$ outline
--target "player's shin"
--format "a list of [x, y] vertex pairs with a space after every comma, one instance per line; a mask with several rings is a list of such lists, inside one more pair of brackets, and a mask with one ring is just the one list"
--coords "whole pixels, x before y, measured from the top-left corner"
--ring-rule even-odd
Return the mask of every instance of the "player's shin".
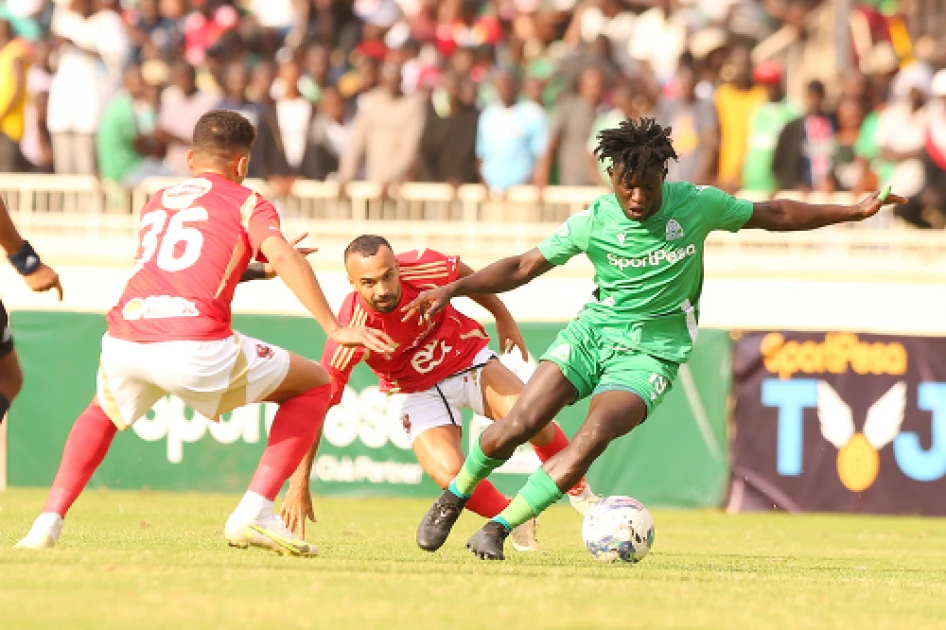
[[[532, 445], [537, 457], [544, 463], [566, 448], [570, 443], [568, 438], [558, 424], [553, 422], [546, 426], [542, 433], [533, 438]], [[586, 480], [582, 477], [567, 493], [571, 496], [583, 496], [589, 493]], [[545, 443], [536, 444], [547, 430], [553, 433], [551, 440]]]
[[318, 434], [329, 404], [331, 389], [330, 383], [310, 389], [304, 393], [282, 403], [274, 419], [267, 447], [262, 456], [258, 467], [250, 483], [249, 490], [272, 502], [304, 456], [309, 450]]
[[526, 483], [503, 511], [491, 520], [502, 524], [509, 531], [535, 517], [562, 497], [563, 493], [544, 469], [540, 467], [529, 477]]
[[64, 517], [104, 458], [117, 431], [116, 427], [97, 403], [93, 401], [77, 419], [70, 433], [64, 448], [62, 460], [44, 509], [44, 513], [52, 513]]
[[478, 439], [473, 444], [467, 457], [456, 478], [449, 484], [448, 489], [452, 494], [464, 499], [471, 497], [478, 483], [484, 479], [495, 469], [502, 465], [507, 460], [493, 458], [484, 454]]

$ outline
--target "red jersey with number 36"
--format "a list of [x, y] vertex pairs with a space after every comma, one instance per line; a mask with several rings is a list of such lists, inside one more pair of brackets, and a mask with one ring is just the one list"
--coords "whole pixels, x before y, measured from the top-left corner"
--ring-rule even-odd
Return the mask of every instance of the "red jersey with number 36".
[[330, 339], [326, 343], [321, 363], [332, 376], [332, 404], [338, 404], [353, 367], [363, 358], [379, 379], [381, 390], [409, 393], [425, 390], [451, 375], [469, 368], [477, 353], [489, 343], [488, 335], [478, 322], [460, 313], [451, 304], [437, 313], [429, 323], [418, 317], [403, 323], [401, 308], [425, 290], [445, 285], [457, 279], [459, 259], [430, 250], [406, 252], [397, 256], [400, 270], [401, 298], [397, 308], [389, 313], [379, 313], [371, 309], [356, 292], [348, 294], [337, 317], [341, 325], [362, 326], [384, 330], [398, 346], [388, 360], [381, 355], [366, 354], [365, 348], [340, 346]]
[[182, 340], [214, 340], [231, 336], [231, 304], [236, 286], [253, 257], [261, 259], [258, 248], [267, 237], [281, 234], [278, 213], [271, 204], [249, 189], [215, 174], [204, 174], [158, 192], [143, 208], [140, 222], [139, 245], [134, 269], [119, 302], [108, 314], [108, 331], [112, 337], [139, 342]]

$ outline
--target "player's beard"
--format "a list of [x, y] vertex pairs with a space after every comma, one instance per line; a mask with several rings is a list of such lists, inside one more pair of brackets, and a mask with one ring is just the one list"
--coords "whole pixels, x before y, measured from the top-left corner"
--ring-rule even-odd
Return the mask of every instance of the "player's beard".
[[372, 307], [376, 312], [383, 313], [389, 313], [393, 311], [397, 308], [400, 299], [399, 295], [391, 294], [393, 295], [380, 296], [372, 301]]

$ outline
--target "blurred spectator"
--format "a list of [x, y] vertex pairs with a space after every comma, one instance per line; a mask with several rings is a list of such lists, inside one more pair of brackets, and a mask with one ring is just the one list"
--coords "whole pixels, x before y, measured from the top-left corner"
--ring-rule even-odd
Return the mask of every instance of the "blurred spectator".
[[215, 107], [220, 99], [216, 96], [196, 89], [196, 70], [182, 58], [172, 64], [171, 73], [171, 85], [162, 92], [156, 137], [168, 147], [164, 163], [172, 175], [186, 177], [189, 173], [186, 156], [191, 144], [193, 127], [202, 115]]
[[266, 59], [261, 61], [253, 68], [247, 90], [247, 96], [251, 101], [257, 103], [260, 107], [273, 102], [272, 91], [272, 87], [278, 72], [278, 68], [275, 61]]
[[549, 184], [553, 162], [557, 165], [559, 183], [568, 186], [592, 185], [596, 181], [590, 177], [585, 150], [588, 139], [601, 108], [605, 89], [604, 77], [601, 71], [594, 67], [588, 67], [580, 77], [578, 94], [568, 94], [563, 97], [554, 111], [550, 124], [548, 145], [543, 156], [536, 166], [533, 181], [536, 186], [543, 187]]
[[405, 95], [402, 90], [402, 77], [401, 68], [396, 62], [386, 62], [381, 68], [381, 86], [361, 96], [357, 113], [354, 118], [351, 144], [348, 152], [343, 156], [339, 171], [339, 181], [342, 187], [354, 178], [363, 159], [365, 163], [365, 176], [367, 180], [381, 183], [385, 187], [402, 182], [406, 179], [415, 162], [424, 124], [425, 98], [422, 94]]
[[746, 155], [752, 118], [756, 110], [766, 101], [767, 93], [764, 87], [753, 83], [752, 69], [750, 52], [745, 46], [732, 49], [728, 62], [721, 72], [729, 79], [728, 83], [717, 88], [714, 98], [720, 127], [719, 185], [727, 190], [734, 191], [740, 187], [742, 170]]
[[52, 137], [55, 171], [60, 174], [94, 174], [96, 170], [94, 135], [107, 102], [120, 85], [122, 69], [128, 58], [130, 49], [121, 18], [116, 9], [117, 3], [106, 0], [72, 0], [68, 8], [59, 4], [53, 17], [52, 32], [63, 42], [58, 52], [58, 63], [49, 94], [47, 122]]
[[603, 75], [607, 84], [614, 85], [622, 78], [623, 74], [619, 65], [615, 62], [612, 50], [612, 42], [606, 37], [602, 35], [593, 40], [589, 45], [583, 46], [573, 54], [565, 57], [559, 64], [558, 73], [566, 89], [575, 91], [582, 71], [591, 66], [597, 68]]
[[893, 175], [893, 164], [882, 158], [877, 134], [880, 117], [888, 105], [887, 100], [890, 96], [890, 88], [899, 68], [899, 61], [895, 52], [890, 44], [885, 42], [874, 47], [869, 56], [862, 64], [867, 74], [867, 98], [869, 105], [869, 110], [862, 123], [855, 146], [856, 162], [861, 166], [862, 178], [853, 190], [859, 193], [879, 188], [879, 182], [888, 182]]
[[615, 60], [624, 73], [634, 73], [637, 69], [636, 64], [630, 55], [630, 45], [636, 16], [627, 9], [620, 0], [594, 0], [580, 6], [565, 36], [565, 42], [576, 48], [582, 43], [590, 44], [603, 35], [608, 41]]
[[257, 149], [254, 154], [257, 175], [266, 180], [276, 196], [281, 197], [288, 195], [295, 180], [302, 175], [302, 166], [308, 150], [309, 129], [314, 113], [312, 103], [302, 96], [298, 86], [302, 74], [301, 65], [297, 58], [291, 57], [280, 64], [278, 76], [283, 86], [282, 94], [273, 104], [264, 106], [258, 126]]
[[139, 0], [135, 8], [127, 12], [126, 17], [129, 37], [133, 48], [133, 58], [140, 63], [146, 59], [146, 49], [152, 49], [157, 56], [163, 59], [169, 59], [182, 49], [184, 43], [183, 20], [184, 8], [183, 3], [177, 0]]
[[124, 70], [124, 87], [111, 100], [102, 116], [96, 139], [100, 176], [103, 181], [130, 187], [134, 187], [147, 177], [169, 175], [160, 159], [164, 149], [153, 137], [157, 115], [146, 96], [146, 88], [139, 66], [133, 65]]
[[833, 167], [832, 163], [835, 150], [834, 131], [831, 122], [823, 111], [826, 94], [824, 84], [816, 80], [809, 83], [806, 94], [806, 111], [804, 115], [786, 124], [779, 135], [772, 166], [780, 190], [796, 190], [828, 192], [833, 189], [831, 178]]
[[865, 115], [864, 99], [849, 95], [841, 96], [836, 115], [838, 124], [832, 176], [833, 186], [836, 190], [851, 191], [855, 189], [865, 176], [863, 163], [857, 159], [856, 150], [856, 144]]
[[318, 110], [309, 130], [309, 149], [306, 153], [301, 170], [305, 177], [316, 180], [326, 180], [337, 178], [338, 171], [342, 156], [348, 151], [351, 135], [351, 128], [346, 119], [346, 104], [336, 87], [329, 86], [324, 89], [318, 104]]
[[226, 66], [223, 73], [223, 99], [215, 106], [220, 109], [235, 111], [241, 114], [255, 126], [259, 126], [260, 118], [260, 108], [259, 104], [249, 99], [248, 94], [250, 79], [250, 72], [245, 63], [241, 61], [233, 61]]
[[[194, 9], [187, 16], [184, 21], [185, 57], [191, 65], [198, 67], [203, 63], [208, 49], [212, 47], [225, 32], [236, 27], [239, 21], [239, 14], [235, 8], [221, 0], [203, 0], [194, 3]], [[278, 0], [268, 0], [274, 2]]]
[[462, 97], [464, 86], [472, 84], [472, 79], [451, 72], [444, 75], [441, 86], [433, 92], [427, 110], [419, 151], [419, 181], [446, 182], [455, 186], [478, 182], [476, 150], [476, 141], [479, 113], [473, 105], [465, 102]]
[[629, 54], [637, 61], [647, 63], [661, 85], [673, 78], [677, 68], [678, 61], [686, 46], [687, 27], [684, 13], [680, 11], [680, 0], [658, 0], [652, 8], [642, 13], [635, 21], [630, 41]]
[[757, 65], [753, 72], [753, 78], [756, 84], [763, 86], [766, 92], [767, 101], [752, 112], [750, 119], [749, 133], [742, 171], [742, 189], [758, 193], [771, 194], [777, 191], [779, 184], [773, 169], [775, 155], [781, 132], [787, 123], [799, 117], [801, 113], [795, 106], [787, 101], [784, 90], [782, 69], [780, 63], [773, 61], [766, 61]]
[[445, 13], [449, 14], [453, 11], [449, 4], [459, 4], [459, 8], [455, 17], [446, 19], [437, 28], [435, 35], [438, 47], [444, 56], [450, 56], [459, 48], [476, 48], [483, 45], [495, 46], [499, 42], [502, 35], [501, 25], [497, 19], [491, 15], [480, 16], [481, 0], [445, 0], [442, 5], [447, 5]]
[[330, 57], [331, 51], [327, 46], [319, 42], [312, 42], [305, 48], [304, 57], [304, 74], [300, 81], [300, 90], [305, 98], [314, 103], [319, 101], [324, 90], [335, 83], [335, 79], [332, 75], [332, 69]]
[[715, 109], [710, 101], [696, 96], [697, 75], [692, 65], [681, 65], [677, 73], [679, 95], [659, 101], [657, 107], [657, 118], [660, 123], [671, 128], [674, 147], [678, 156], [678, 160], [669, 162], [667, 180], [672, 181], [683, 181], [703, 185], [715, 184], [719, 139], [719, 129]]
[[922, 190], [909, 198], [908, 203], [895, 208], [895, 214], [913, 226], [926, 229], [942, 229], [946, 224], [946, 71], [940, 70], [933, 76], [931, 88], [931, 102], [927, 105], [928, 115], [928, 127], [926, 132], [923, 160], [925, 171], [925, 181]]
[[925, 106], [930, 90], [930, 75], [927, 67], [914, 63], [900, 71], [894, 82], [892, 103], [882, 112], [878, 121], [876, 140], [880, 150], [880, 157], [895, 164], [889, 181], [881, 181], [880, 185], [890, 184], [897, 193], [908, 198], [920, 192], [925, 183], [925, 169], [924, 164], [926, 133], [928, 112]]
[[477, 155], [481, 163], [481, 176], [486, 185], [492, 190], [501, 192], [513, 186], [525, 184], [532, 180], [537, 162], [547, 149], [548, 141], [548, 128], [543, 110], [536, 104], [528, 101], [517, 102], [519, 79], [509, 71], [502, 70], [496, 73], [494, 83], [499, 99], [486, 107], [480, 116], [477, 135]]
[[32, 62], [27, 73], [27, 103], [24, 115], [24, 132], [20, 144], [20, 150], [27, 163], [26, 170], [38, 173], [53, 173], [53, 157], [52, 144], [47, 122], [48, 96], [53, 77], [50, 66], [50, 47], [48, 41], [40, 40], [33, 45]]
[[25, 41], [15, 36], [11, 23], [5, 20], [0, 20], [0, 172], [17, 172], [23, 170], [24, 166], [19, 144], [23, 136], [25, 127], [25, 114], [27, 99], [28, 45]]

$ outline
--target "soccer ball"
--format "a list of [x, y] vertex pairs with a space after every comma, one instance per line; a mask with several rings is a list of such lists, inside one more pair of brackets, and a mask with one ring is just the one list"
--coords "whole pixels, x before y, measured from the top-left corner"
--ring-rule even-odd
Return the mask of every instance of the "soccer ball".
[[654, 522], [649, 512], [639, 501], [627, 496], [609, 496], [590, 508], [583, 520], [582, 534], [585, 545], [595, 559], [608, 564], [618, 561], [637, 563], [646, 556], [653, 544], [655, 532]]

